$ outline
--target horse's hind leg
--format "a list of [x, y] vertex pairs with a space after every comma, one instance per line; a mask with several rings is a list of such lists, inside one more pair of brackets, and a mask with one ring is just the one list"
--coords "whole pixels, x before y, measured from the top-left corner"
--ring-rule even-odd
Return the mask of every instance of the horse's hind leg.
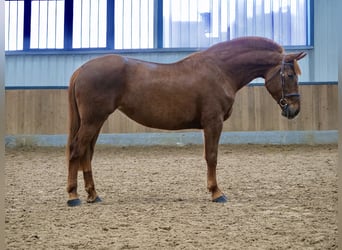
[[78, 199], [77, 188], [77, 178], [78, 170], [82, 170], [84, 178], [85, 184], [85, 188], [88, 194], [87, 202], [95, 202], [100, 201], [95, 190], [95, 187], [93, 179], [92, 172], [91, 162], [94, 151], [94, 147], [99, 133], [102, 126], [106, 118], [104, 118], [97, 122], [92, 124], [86, 124], [82, 123], [78, 131], [76, 136], [72, 142], [70, 146], [69, 172], [68, 181], [68, 185], [67, 190], [69, 194], [68, 206], [75, 206], [80, 204], [80, 200]]
[[78, 197], [77, 190], [77, 178], [79, 166], [80, 163], [79, 158], [78, 158], [69, 159], [68, 179], [67, 190], [67, 191], [69, 195], [68, 206], [77, 206], [81, 204], [81, 202]]
[[101, 200], [97, 194], [95, 188], [94, 180], [93, 179], [91, 162], [93, 157], [95, 144], [99, 134], [101, 126], [100, 126], [97, 131], [95, 131], [89, 144], [88, 145], [86, 154], [81, 158], [80, 165], [83, 170], [83, 174], [85, 186], [85, 189], [88, 194], [87, 202], [92, 203], [96, 202], [100, 202]]

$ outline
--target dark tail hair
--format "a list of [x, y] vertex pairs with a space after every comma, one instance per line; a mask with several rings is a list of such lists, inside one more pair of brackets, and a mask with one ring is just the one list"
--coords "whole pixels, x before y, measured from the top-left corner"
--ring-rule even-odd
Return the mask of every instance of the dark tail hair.
[[77, 157], [79, 153], [77, 148], [74, 147], [76, 136], [80, 127], [80, 117], [77, 104], [76, 102], [75, 91], [75, 83], [79, 74], [80, 69], [77, 69], [73, 74], [71, 77], [69, 85], [68, 93], [69, 109], [69, 132], [67, 146], [66, 150], [67, 152], [67, 160], [72, 160], [72, 159]]

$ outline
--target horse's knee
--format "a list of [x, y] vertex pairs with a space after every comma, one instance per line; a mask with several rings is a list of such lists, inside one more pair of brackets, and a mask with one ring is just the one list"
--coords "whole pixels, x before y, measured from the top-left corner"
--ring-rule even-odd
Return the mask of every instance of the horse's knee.
[[73, 161], [74, 160], [77, 158], [79, 158], [80, 154], [77, 142], [77, 140], [73, 140], [69, 145], [69, 161]]
[[69, 159], [69, 161], [72, 161], [78, 158], [79, 158], [79, 152], [78, 152], [75, 150], [70, 150]]
[[85, 153], [87, 147], [86, 146], [84, 143], [80, 143], [77, 139], [73, 141], [72, 141], [69, 146], [69, 160], [72, 161], [76, 159], [78, 159], [82, 157]]
[[215, 153], [208, 153], [205, 155], [205, 159], [206, 161], [208, 166], [216, 166], [217, 164], [217, 154]]

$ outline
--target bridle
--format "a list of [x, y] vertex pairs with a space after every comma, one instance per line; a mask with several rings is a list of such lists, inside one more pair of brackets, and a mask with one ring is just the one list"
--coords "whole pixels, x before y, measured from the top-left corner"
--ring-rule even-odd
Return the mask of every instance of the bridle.
[[[288, 103], [287, 98], [292, 97], [300, 97], [300, 94], [298, 93], [292, 93], [286, 94], [284, 90], [285, 88], [285, 76], [284, 69], [285, 65], [293, 65], [293, 63], [289, 63], [285, 62], [285, 55], [282, 60], [281, 68], [280, 69], [280, 73], [282, 88], [282, 94], [280, 99], [278, 102], [283, 111], [287, 110], [288, 106]], [[276, 72], [273, 76], [266, 81], [269, 81], [275, 77], [277, 73]]]

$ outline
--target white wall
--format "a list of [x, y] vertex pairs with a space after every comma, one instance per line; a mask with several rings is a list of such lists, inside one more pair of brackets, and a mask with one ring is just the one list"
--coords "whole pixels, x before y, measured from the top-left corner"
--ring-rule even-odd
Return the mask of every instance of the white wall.
[[[101, 55], [100, 53], [93, 53], [87, 54], [83, 53], [75, 54], [62, 53], [58, 54], [42, 54], [24, 53], [22, 54], [7, 54], [6, 59], [5, 80], [6, 86], [67, 86], [70, 77], [73, 71], [83, 63], [91, 58]], [[302, 82], [337, 82], [338, 76], [338, 57], [337, 53], [338, 47], [337, 40], [337, 36], [341, 29], [338, 19], [338, 11], [334, 3], [340, 0], [314, 0], [314, 48], [306, 50], [308, 56], [299, 62], [303, 73], [299, 80]], [[150, 61], [161, 62], [167, 63], [176, 61], [184, 57], [194, 51], [174, 51], [162, 52], [141, 53], [141, 52], [123, 54], [128, 56]]]

